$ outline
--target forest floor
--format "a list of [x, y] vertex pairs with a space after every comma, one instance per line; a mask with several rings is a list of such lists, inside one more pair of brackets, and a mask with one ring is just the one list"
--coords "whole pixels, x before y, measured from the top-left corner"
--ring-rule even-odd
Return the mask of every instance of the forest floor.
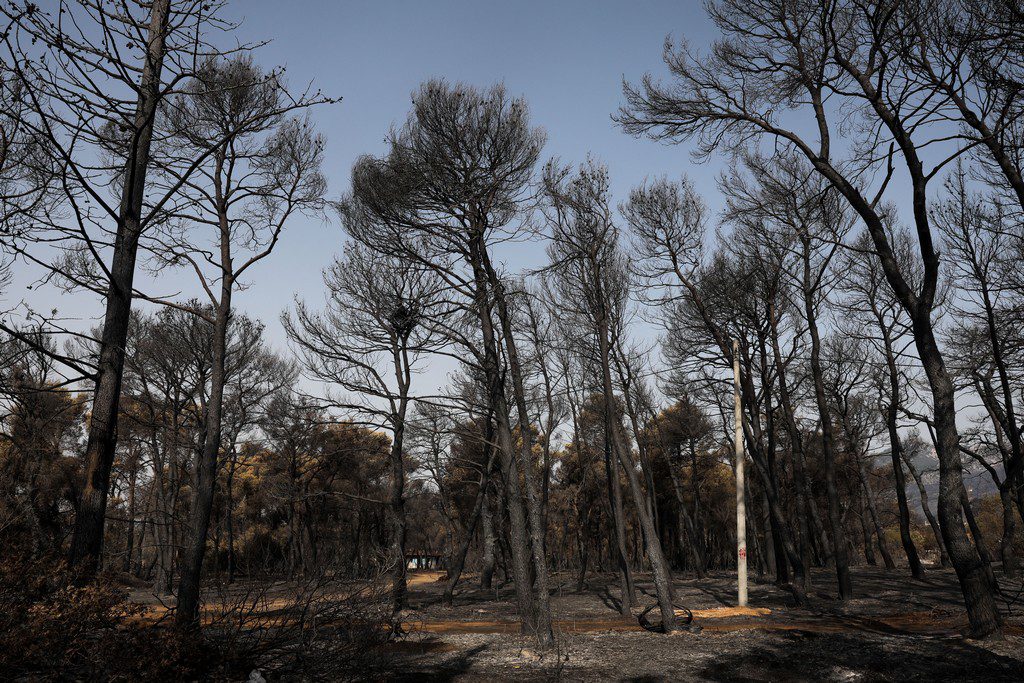
[[[410, 576], [410, 609], [404, 620], [408, 633], [384, 647], [375, 669], [364, 672], [367, 680], [512, 681], [569, 680], [645, 681], [692, 680], [725, 681], [901, 681], [1024, 680], [1024, 602], [1003, 607], [1007, 620], [1006, 637], [1000, 641], [974, 641], [962, 636], [967, 623], [955, 575], [949, 570], [931, 569], [923, 582], [914, 581], [900, 572], [864, 567], [854, 569], [855, 598], [842, 603], [835, 599], [833, 577], [827, 569], [813, 572], [814, 586], [806, 607], [793, 608], [790, 594], [771, 583], [751, 577], [749, 611], [728, 610], [735, 602], [735, 575], [723, 572], [700, 579], [680, 575], [674, 580], [679, 604], [693, 611], [701, 632], [666, 635], [642, 629], [636, 619], [619, 616], [617, 578], [612, 574], [588, 576], [589, 589], [577, 593], [572, 575], [553, 575], [552, 607], [558, 644], [554, 652], [539, 654], [531, 637], [520, 634], [511, 584], [487, 592], [475, 588], [475, 576], [464, 577], [452, 608], [443, 608], [441, 572], [413, 572]], [[643, 608], [656, 602], [650, 576], [637, 576], [638, 599]]]
[[[980, 641], [965, 638], [967, 623], [958, 583], [951, 569], [930, 568], [924, 581], [914, 581], [902, 570], [854, 567], [854, 598], [845, 602], [836, 600], [832, 570], [814, 570], [807, 605], [796, 608], [789, 592], [752, 575], [747, 609], [735, 609], [735, 573], [715, 572], [700, 580], [689, 574], [674, 577], [677, 604], [691, 610], [699, 633], [685, 631], [670, 635], [644, 630], [635, 617], [621, 617], [616, 574], [590, 574], [586, 590], [577, 592], [575, 575], [552, 574], [552, 608], [557, 645], [554, 651], [542, 653], [531, 636], [520, 634], [513, 585], [504, 583], [487, 592], [477, 588], [478, 577], [464, 574], [451, 609], [442, 606], [443, 571], [410, 571], [408, 587], [409, 608], [403, 615], [404, 633], [370, 656], [373, 667], [354, 676], [371, 681], [661, 681], [684, 680], [731, 681], [1024, 681], [1024, 585], [1002, 585], [1005, 595], [1019, 595], [1019, 601], [999, 600], [1005, 619], [1005, 639]], [[294, 607], [295, 585], [283, 581], [259, 586], [259, 600], [250, 605], [253, 611], [286, 619]], [[132, 601], [146, 604], [145, 622], [163, 621], [174, 598], [162, 602], [141, 586], [132, 592]], [[653, 583], [648, 575], [635, 576], [640, 610], [656, 603]], [[218, 620], [215, 600], [204, 608], [204, 623]], [[251, 594], [254, 587], [236, 583], [234, 591]], [[650, 618], [660, 620], [656, 609]]]

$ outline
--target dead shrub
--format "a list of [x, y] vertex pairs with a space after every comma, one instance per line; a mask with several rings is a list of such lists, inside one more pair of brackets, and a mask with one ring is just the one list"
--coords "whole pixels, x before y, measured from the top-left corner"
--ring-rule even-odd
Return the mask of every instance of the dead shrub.
[[335, 580], [325, 572], [298, 582], [251, 581], [241, 585], [214, 584], [206, 591], [202, 628], [192, 632], [179, 632], [166, 617], [154, 623], [141, 618], [146, 607], [130, 602], [127, 590], [108, 575], [85, 587], [74, 586], [62, 563], [54, 558], [7, 557], [0, 564], [0, 679], [119, 681], [152, 680], [245, 680], [251, 671], [259, 669], [268, 678], [344, 679], [356, 677], [376, 649], [391, 637], [387, 582]]
[[335, 680], [357, 677], [372, 659], [376, 650], [392, 637], [389, 582], [381, 575], [359, 580], [340, 578], [332, 570], [320, 570], [296, 582], [248, 581], [242, 584], [214, 584], [206, 590], [203, 632], [223, 649], [266, 674]]
[[74, 586], [61, 561], [51, 557], [34, 558], [12, 554], [0, 562], [0, 670], [5, 678], [40, 680], [140, 680], [192, 679], [206, 677], [207, 672], [231, 674], [218, 659], [216, 652], [198, 634], [180, 634], [164, 628], [155, 628], [138, 623], [135, 619], [143, 609], [128, 600], [128, 593], [109, 576], [101, 576], [97, 582], [84, 587]]

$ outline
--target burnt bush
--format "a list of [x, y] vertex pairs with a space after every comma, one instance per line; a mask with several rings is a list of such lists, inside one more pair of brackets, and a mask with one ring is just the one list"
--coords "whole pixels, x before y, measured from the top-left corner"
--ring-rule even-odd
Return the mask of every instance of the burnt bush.
[[184, 634], [142, 620], [143, 607], [129, 601], [127, 590], [115, 582], [111, 576], [103, 576], [95, 583], [82, 587], [75, 586], [62, 562], [52, 557], [34, 558], [12, 554], [0, 562], [0, 670], [6, 678], [26, 678], [36, 680], [84, 680], [195, 679], [214, 674], [233, 675], [231, 664], [238, 664], [237, 671], [245, 668], [241, 663], [224, 661], [218, 651], [199, 633]]
[[270, 678], [301, 677], [341, 679], [356, 676], [391, 635], [387, 582], [376, 580], [359, 582], [336, 580], [324, 572], [298, 582], [275, 582], [267, 579], [231, 585], [213, 583], [206, 591], [201, 628], [184, 632], [173, 628], [169, 611], [156, 619], [144, 606], [130, 601], [128, 591], [110, 574], [85, 587], [77, 587], [61, 561], [51, 557], [9, 556], [0, 562], [0, 677], [5, 679], [118, 681], [141, 680], [243, 680], [255, 669]]

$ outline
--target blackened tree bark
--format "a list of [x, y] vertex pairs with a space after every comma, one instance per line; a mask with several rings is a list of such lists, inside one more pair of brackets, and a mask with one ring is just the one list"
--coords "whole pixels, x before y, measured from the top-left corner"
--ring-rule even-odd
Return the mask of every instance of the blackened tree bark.
[[814, 382], [814, 392], [820, 418], [820, 426], [828, 508], [828, 516], [833, 538], [833, 554], [837, 575], [839, 598], [845, 600], [853, 597], [853, 592], [848, 560], [842, 539], [845, 536], [840, 519], [840, 505], [835, 468], [834, 433], [827, 398], [825, 392], [820, 355], [821, 351], [821, 341], [817, 323], [816, 305], [812, 275], [809, 239], [802, 238], [803, 250], [803, 292], [805, 319], [807, 323], [811, 341], [810, 348], [810, 365]]
[[[490, 416], [488, 415], [485, 440], [485, 450], [486, 454], [479, 479], [479, 484], [469, 522], [466, 526], [458, 550], [455, 554], [452, 566], [448, 567], [448, 577], [442, 597], [442, 604], [450, 608], [453, 604], [454, 590], [457, 585], [463, 571], [467, 554], [472, 543], [476, 532], [476, 527], [484, 513], [488, 516], [486, 524], [491, 524], [489, 518], [489, 512], [485, 512], [487, 505], [487, 491], [489, 487], [493, 467], [496, 460], [493, 444], [493, 430]], [[491, 535], [491, 553], [493, 559], [493, 528], [489, 531]], [[483, 586], [483, 575], [480, 582], [484, 588], [490, 588], [490, 577], [487, 578], [487, 585]], [[486, 570], [493, 574], [493, 560], [490, 570]], [[484, 534], [486, 538], [488, 532], [485, 528]]]
[[481, 555], [479, 584], [481, 589], [491, 590], [494, 576], [496, 561], [495, 547], [496, 543], [493, 515], [491, 485], [484, 488], [481, 516], [482, 520], [482, 540], [483, 546]]
[[[934, 536], [940, 555], [940, 564], [944, 567], [949, 565], [949, 559], [938, 523], [931, 509], [929, 498], [922, 474], [913, 461], [917, 452], [910, 452], [905, 444], [901, 444], [900, 454], [917, 487], [923, 514], [928, 522]], [[920, 445], [919, 439], [916, 443]]]
[[138, 89], [139, 96], [133, 121], [132, 152], [125, 166], [124, 187], [121, 198], [109, 278], [95, 389], [85, 454], [85, 477], [77, 510], [68, 563], [78, 571], [83, 580], [91, 579], [99, 566], [111, 469], [116, 449], [118, 411], [137, 254], [142, 228], [142, 215], [154, 122], [161, 97], [161, 75], [165, 54], [165, 44], [171, 0], [154, 0], [151, 7], [146, 56]]
[[[919, 154], [924, 145], [939, 144], [946, 138], [928, 123], [938, 123], [946, 112], [918, 118], [929, 96], [900, 64], [900, 13], [885, 5], [863, 9], [854, 2], [818, 2], [796, 5], [779, 0], [752, 6], [739, 0], [722, 0], [709, 5], [709, 12], [725, 36], [708, 57], [695, 60], [685, 52], [666, 51], [666, 61], [676, 81], [669, 89], [646, 79], [640, 87], [626, 86], [627, 106], [620, 112], [619, 121], [630, 133], [673, 140], [700, 135], [705, 155], [726, 144], [738, 145], [764, 135], [801, 155], [844, 199], [866, 225], [887, 281], [910, 318], [913, 336], [931, 393], [940, 471], [939, 519], [946, 547], [961, 586], [973, 636], [999, 635], [1002, 623], [994, 600], [995, 588], [963, 524], [963, 481], [954, 398], [955, 388], [936, 337], [933, 317], [941, 262], [929, 221], [928, 183], [944, 165], [964, 151], [956, 148], [928, 170]], [[910, 181], [910, 201], [923, 277], [912, 283], [895, 259], [881, 202], [898, 158]], [[883, 130], [892, 141], [892, 151], [878, 159], [859, 158], [852, 164], [836, 158], [830, 112], [844, 111], [836, 97], [861, 111], [873, 123], [862, 130]], [[815, 135], [803, 135], [784, 126], [775, 113], [782, 107], [811, 113], [817, 125]], [[876, 187], [866, 187], [863, 178], [848, 169], [869, 164], [888, 169]], [[843, 148], [867, 149], [869, 145], [852, 144]], [[780, 103], [777, 94], [788, 93]]]
[[611, 513], [609, 547], [614, 543], [614, 557], [620, 580], [620, 612], [627, 617], [636, 605], [636, 597], [632, 571], [628, 558], [626, 547], [626, 527], [618, 463], [612, 460], [613, 445], [610, 421], [615, 418], [608, 415], [606, 409], [602, 412], [604, 428], [604, 458], [607, 496]]
[[512, 394], [515, 402], [519, 433], [518, 459], [526, 495], [526, 504], [529, 520], [529, 534], [532, 552], [533, 584], [537, 609], [537, 634], [543, 646], [553, 645], [550, 610], [550, 597], [545, 539], [543, 500], [536, 479], [537, 475], [533, 455], [533, 439], [522, 369], [514, 333], [514, 324], [504, 283], [492, 264], [488, 250], [481, 249], [482, 265], [487, 274], [500, 326], [506, 361], [511, 379]]
[[629, 289], [628, 277], [618, 245], [618, 231], [611, 218], [607, 172], [605, 168], [591, 162], [570, 178], [570, 171], [549, 163], [545, 171], [544, 183], [550, 204], [548, 218], [552, 233], [549, 251], [564, 303], [579, 302], [574, 312], [588, 325], [594, 336], [604, 398], [604, 417], [612, 451], [626, 475], [633, 501], [643, 533], [644, 546], [652, 567], [664, 632], [669, 633], [676, 629], [671, 572], [664, 554], [652, 511], [638, 477], [630, 446], [619, 418], [620, 411], [612, 375], [612, 327], [618, 330]]

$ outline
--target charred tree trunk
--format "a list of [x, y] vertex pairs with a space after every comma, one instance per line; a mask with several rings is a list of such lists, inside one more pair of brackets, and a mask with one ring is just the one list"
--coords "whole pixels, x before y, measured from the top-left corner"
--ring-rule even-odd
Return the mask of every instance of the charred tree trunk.
[[793, 456], [793, 482], [797, 515], [800, 552], [804, 576], [810, 578], [812, 544], [811, 527], [809, 523], [813, 502], [810, 497], [810, 486], [806, 472], [803, 443], [803, 436], [797, 424], [786, 376], [787, 364], [783, 362], [779, 339], [775, 305], [771, 302], [768, 311], [771, 346], [776, 367], [780, 402]]
[[405, 606], [407, 586], [405, 552], [407, 529], [405, 510], [405, 468], [403, 455], [404, 431], [404, 414], [408, 398], [403, 396], [401, 410], [403, 414], [394, 428], [394, 434], [390, 451], [390, 476], [388, 500], [388, 514], [391, 527], [391, 545], [392, 612], [397, 615]]
[[811, 270], [809, 237], [803, 236], [803, 279], [804, 311], [811, 342], [810, 355], [810, 364], [814, 387], [814, 393], [821, 425], [821, 443], [824, 467], [829, 524], [833, 541], [833, 555], [835, 563], [839, 598], [845, 600], [852, 598], [853, 593], [846, 548], [842, 541], [845, 535], [840, 519], [840, 503], [836, 477], [833, 427], [826, 395], [820, 356], [821, 344], [816, 315], [815, 293], [812, 287], [813, 278]]
[[613, 553], [620, 580], [620, 612], [625, 616], [630, 616], [632, 608], [636, 606], [635, 589], [626, 546], [626, 528], [622, 496], [617, 464], [613, 465], [611, 453], [613, 448], [611, 442], [610, 426], [606, 421], [605, 428], [604, 456], [608, 499], [612, 514], [610, 527], [612, 531], [609, 540], [609, 548], [614, 543]]
[[982, 546], [974, 547], [963, 526], [965, 492], [962, 477], [962, 464], [960, 456], [953, 385], [934, 337], [930, 315], [914, 316], [914, 334], [919, 354], [932, 390], [937, 453], [940, 467], [940, 484], [938, 506], [938, 517], [947, 552], [960, 582], [973, 635], [983, 637], [1001, 632], [1001, 621], [995, 602], [995, 587], [990, 568], [979, 553]]
[[227, 571], [229, 584], [234, 582], [237, 569], [236, 568], [235, 539], [234, 530], [233, 507], [233, 485], [237, 462], [234, 452], [229, 465], [228, 474], [226, 480], [226, 494], [227, 502], [226, 519], [227, 551]]
[[1003, 527], [1003, 532], [1000, 544], [1000, 552], [1003, 568], [1003, 573], [1009, 578], [1017, 578], [1019, 571], [1018, 561], [1013, 546], [1016, 524], [1016, 511], [1010, 489], [1004, 486], [999, 489], [1000, 500], [1002, 505]]
[[927, 520], [935, 538], [938, 549], [940, 553], [940, 562], [941, 566], [945, 567], [949, 565], [949, 558], [945, 547], [945, 543], [937, 522], [930, 508], [928, 494], [921, 474], [917, 469], [909, 455], [901, 448], [900, 453], [917, 486], [922, 510]]
[[496, 561], [495, 550], [495, 533], [491, 503], [490, 486], [486, 486], [483, 493], [484, 499], [481, 515], [482, 519], [482, 535], [483, 547], [481, 559], [480, 582], [480, 589], [491, 590]]
[[871, 533], [868, 527], [865, 508], [863, 500], [860, 500], [860, 513], [857, 515], [860, 523], [863, 542], [863, 551], [867, 565], [873, 567], [877, 565], [874, 549], [872, 541]]
[[991, 582], [995, 585], [995, 579], [992, 567], [992, 558], [980, 527], [977, 522], [966, 489], [962, 493], [962, 504], [965, 517], [983, 566], [983, 570]]
[[504, 377], [499, 360], [497, 335], [493, 324], [490, 280], [483, 264], [483, 241], [481, 234], [471, 241], [472, 252], [470, 259], [474, 274], [475, 290], [475, 307], [480, 324], [484, 359], [484, 371], [488, 384], [489, 401], [494, 410], [498, 451], [506, 489], [505, 500], [509, 517], [508, 539], [509, 543], [509, 557], [523, 633], [536, 634], [542, 645], [551, 641], [549, 615], [544, 616], [546, 628], [538, 622], [540, 617], [531, 587], [530, 574], [531, 551], [528, 538], [527, 515], [523, 503], [520, 480], [520, 466], [525, 463], [518, 463], [510, 422], [510, 411], [505, 395]]
[[[924, 578], [924, 570], [910, 531], [910, 513], [906, 493], [906, 481], [902, 465], [902, 444], [898, 430], [897, 417], [900, 398], [900, 387], [899, 374], [893, 351], [891, 336], [882, 319], [878, 317], [883, 333], [883, 345], [888, 375], [889, 393], [888, 405], [883, 409], [891, 448], [891, 456], [898, 507], [901, 542], [911, 571], [912, 577], [919, 580]], [[945, 558], [944, 548], [942, 554]]]
[[226, 366], [226, 346], [228, 325], [231, 308], [231, 280], [225, 277], [222, 282], [221, 299], [214, 324], [210, 394], [204, 424], [205, 437], [200, 460], [197, 464], [198, 478], [190, 518], [190, 534], [185, 547], [179, 584], [177, 608], [175, 614], [176, 623], [179, 628], [188, 629], [199, 625], [200, 584], [216, 484], [218, 458], [221, 442], [222, 413]]
[[519, 462], [526, 494], [526, 504], [529, 520], [528, 530], [532, 555], [533, 586], [535, 594], [536, 616], [535, 634], [541, 647], [550, 647], [555, 643], [551, 620], [550, 597], [545, 545], [544, 512], [532, 461], [531, 432], [522, 372], [513, 332], [511, 315], [508, 309], [503, 284], [491, 265], [486, 250], [482, 250], [482, 264], [492, 287], [511, 379], [520, 433]]
[[598, 340], [601, 357], [603, 384], [605, 395], [605, 420], [610, 428], [611, 446], [626, 474], [633, 500], [642, 528], [647, 555], [652, 567], [664, 632], [669, 633], [676, 630], [676, 620], [673, 603], [672, 577], [663, 553], [653, 518], [640, 484], [623, 431], [615, 415], [614, 395], [610, 364], [610, 349], [607, 317], [602, 316], [599, 320], [598, 329]]
[[143, 226], [141, 220], [154, 122], [160, 98], [161, 73], [164, 60], [170, 0], [154, 0], [151, 5], [145, 61], [143, 65], [131, 138], [131, 152], [125, 166], [124, 183], [115, 235], [93, 402], [90, 413], [89, 431], [85, 454], [85, 477], [77, 509], [68, 562], [76, 573], [79, 583], [91, 582], [99, 566], [111, 470], [115, 455], [119, 406], [138, 246]]
[[895, 563], [888, 549], [884, 534], [884, 530], [881, 524], [873, 491], [869, 481], [862, 457], [858, 459], [858, 475], [865, 498], [865, 505], [870, 516], [877, 539], [878, 546], [886, 569], [895, 569]]
[[476, 528], [487, 504], [486, 500], [494, 459], [492, 422], [489, 415], [485, 439], [487, 453], [469, 523], [465, 528], [463, 538], [458, 551], [454, 555], [453, 563], [448, 569], [448, 579], [442, 597], [442, 604], [447, 607], [452, 607], [454, 590], [461, 576], [469, 549], [475, 535]]
[[137, 472], [138, 468], [137, 464], [132, 466], [129, 482], [129, 488], [128, 515], [126, 529], [126, 547], [125, 554], [122, 565], [122, 570], [126, 573], [130, 573], [132, 568], [132, 562], [134, 554], [135, 542], [136, 494]]
[[[687, 510], [679, 477], [670, 458], [666, 454], [666, 464], [668, 468], [677, 504], [677, 513], [679, 532], [677, 537], [680, 548], [684, 553], [690, 555], [694, 563], [694, 568], [698, 578], [704, 578], [706, 571], [705, 558], [698, 532], [693, 520]], [[694, 469], [691, 479], [696, 474]], [[688, 537], [689, 544], [684, 543]], [[685, 530], [686, 534], [681, 533]]]

